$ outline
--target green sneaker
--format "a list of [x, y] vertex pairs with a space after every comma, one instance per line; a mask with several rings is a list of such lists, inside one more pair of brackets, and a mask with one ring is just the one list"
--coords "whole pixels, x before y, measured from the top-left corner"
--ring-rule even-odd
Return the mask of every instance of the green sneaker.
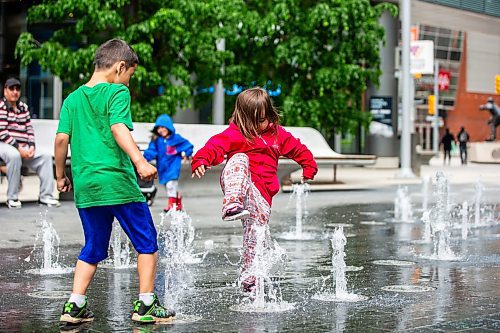
[[155, 323], [168, 322], [174, 320], [176, 314], [174, 310], [167, 309], [162, 306], [159, 301], [155, 293], [153, 303], [147, 307], [142, 301], [138, 300], [134, 301], [133, 305], [134, 305], [132, 320], [137, 322], [146, 323]]
[[60, 317], [60, 322], [75, 324], [86, 322], [94, 321], [94, 316], [93, 312], [87, 309], [87, 300], [81, 308], [77, 306], [77, 304], [73, 302], [65, 302], [62, 313]]

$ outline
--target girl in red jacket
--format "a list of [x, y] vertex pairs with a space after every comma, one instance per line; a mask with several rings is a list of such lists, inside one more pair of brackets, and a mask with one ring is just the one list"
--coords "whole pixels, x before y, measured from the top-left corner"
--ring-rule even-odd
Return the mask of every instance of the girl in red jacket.
[[[220, 179], [221, 187], [224, 194], [222, 213], [222, 219], [226, 221], [241, 219], [243, 226], [243, 262], [240, 272], [240, 276], [244, 277], [244, 272], [250, 267], [255, 255], [256, 235], [252, 228], [254, 224], [267, 225], [271, 212], [272, 197], [279, 191], [280, 185], [277, 175], [278, 160], [281, 155], [294, 160], [303, 167], [302, 181], [313, 179], [317, 171], [317, 166], [309, 149], [279, 125], [280, 118], [278, 112], [273, 106], [267, 91], [261, 88], [252, 88], [244, 91], [238, 95], [229, 126], [226, 130], [212, 137], [194, 156], [192, 162], [192, 177], [196, 176], [200, 179], [210, 167], [222, 163], [226, 157], [227, 162]], [[241, 282], [245, 291], [251, 291], [255, 285], [255, 277], [248, 276]]]

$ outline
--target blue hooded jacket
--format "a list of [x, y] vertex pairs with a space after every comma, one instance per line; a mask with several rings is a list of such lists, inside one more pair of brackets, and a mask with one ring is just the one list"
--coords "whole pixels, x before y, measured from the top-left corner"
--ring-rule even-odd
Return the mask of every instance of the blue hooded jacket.
[[164, 138], [158, 135], [152, 139], [147, 149], [143, 154], [146, 160], [149, 161], [156, 159], [156, 165], [158, 172], [159, 183], [164, 184], [171, 180], [179, 180], [182, 158], [182, 154], [184, 151], [186, 157], [190, 157], [193, 152], [193, 145], [186, 139], [176, 133], [172, 119], [167, 115], [165, 114], [158, 117], [154, 127], [153, 132], [157, 134], [157, 128], [160, 126], [167, 128], [169, 132], [168, 138]]

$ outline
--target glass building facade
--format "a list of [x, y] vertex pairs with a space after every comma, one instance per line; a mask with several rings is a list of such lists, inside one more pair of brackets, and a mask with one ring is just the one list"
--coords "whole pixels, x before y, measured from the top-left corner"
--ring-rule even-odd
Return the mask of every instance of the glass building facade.
[[[464, 32], [426, 25], [419, 25], [419, 40], [432, 40], [434, 43], [434, 54], [435, 58], [439, 63], [440, 70], [449, 72], [450, 76], [450, 80], [448, 90], [441, 90], [439, 96], [439, 104], [445, 115], [446, 112], [453, 109], [455, 102], [458, 80], [459, 76], [460, 62], [463, 50], [463, 41], [465, 36]], [[425, 75], [415, 79], [415, 99], [420, 100], [427, 101], [428, 96], [433, 94], [434, 79], [433, 75]], [[417, 117], [416, 121], [423, 121], [427, 113], [427, 102], [416, 105], [417, 111]]]
[[469, 11], [492, 16], [500, 17], [500, 0], [420, 0], [422, 1], [435, 4], [452, 7], [458, 9]]

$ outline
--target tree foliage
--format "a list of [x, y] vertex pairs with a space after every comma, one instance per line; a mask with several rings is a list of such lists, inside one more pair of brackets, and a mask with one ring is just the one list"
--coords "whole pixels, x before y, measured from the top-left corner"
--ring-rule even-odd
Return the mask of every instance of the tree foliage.
[[[284, 120], [287, 125], [312, 126], [327, 133], [333, 128], [347, 130], [368, 119], [366, 113], [361, 113], [361, 97], [368, 81], [377, 82], [379, 74], [379, 44], [383, 39], [383, 31], [377, 20], [383, 10], [391, 10], [395, 15], [395, 7], [387, 4], [371, 6], [369, 0], [325, 0], [321, 1], [275, 0], [208, 0], [202, 1], [180, 0], [108, 0], [52, 0], [33, 6], [28, 13], [29, 24], [49, 24], [56, 27], [52, 37], [40, 43], [31, 33], [23, 33], [18, 40], [16, 52], [24, 66], [36, 60], [43, 67], [71, 84], [71, 90], [86, 81], [92, 73], [93, 55], [99, 44], [111, 38], [122, 38], [131, 44], [138, 54], [141, 62], [131, 83], [133, 99], [133, 116], [135, 121], [153, 121], [160, 113], [174, 114], [177, 107], [186, 107], [198, 88], [211, 86], [218, 78], [222, 78], [228, 87], [237, 84], [246, 87], [272, 82], [272, 88], [281, 87], [282, 95], [276, 100], [284, 115]], [[226, 41], [226, 51], [216, 51], [216, 41], [222, 38]]]

